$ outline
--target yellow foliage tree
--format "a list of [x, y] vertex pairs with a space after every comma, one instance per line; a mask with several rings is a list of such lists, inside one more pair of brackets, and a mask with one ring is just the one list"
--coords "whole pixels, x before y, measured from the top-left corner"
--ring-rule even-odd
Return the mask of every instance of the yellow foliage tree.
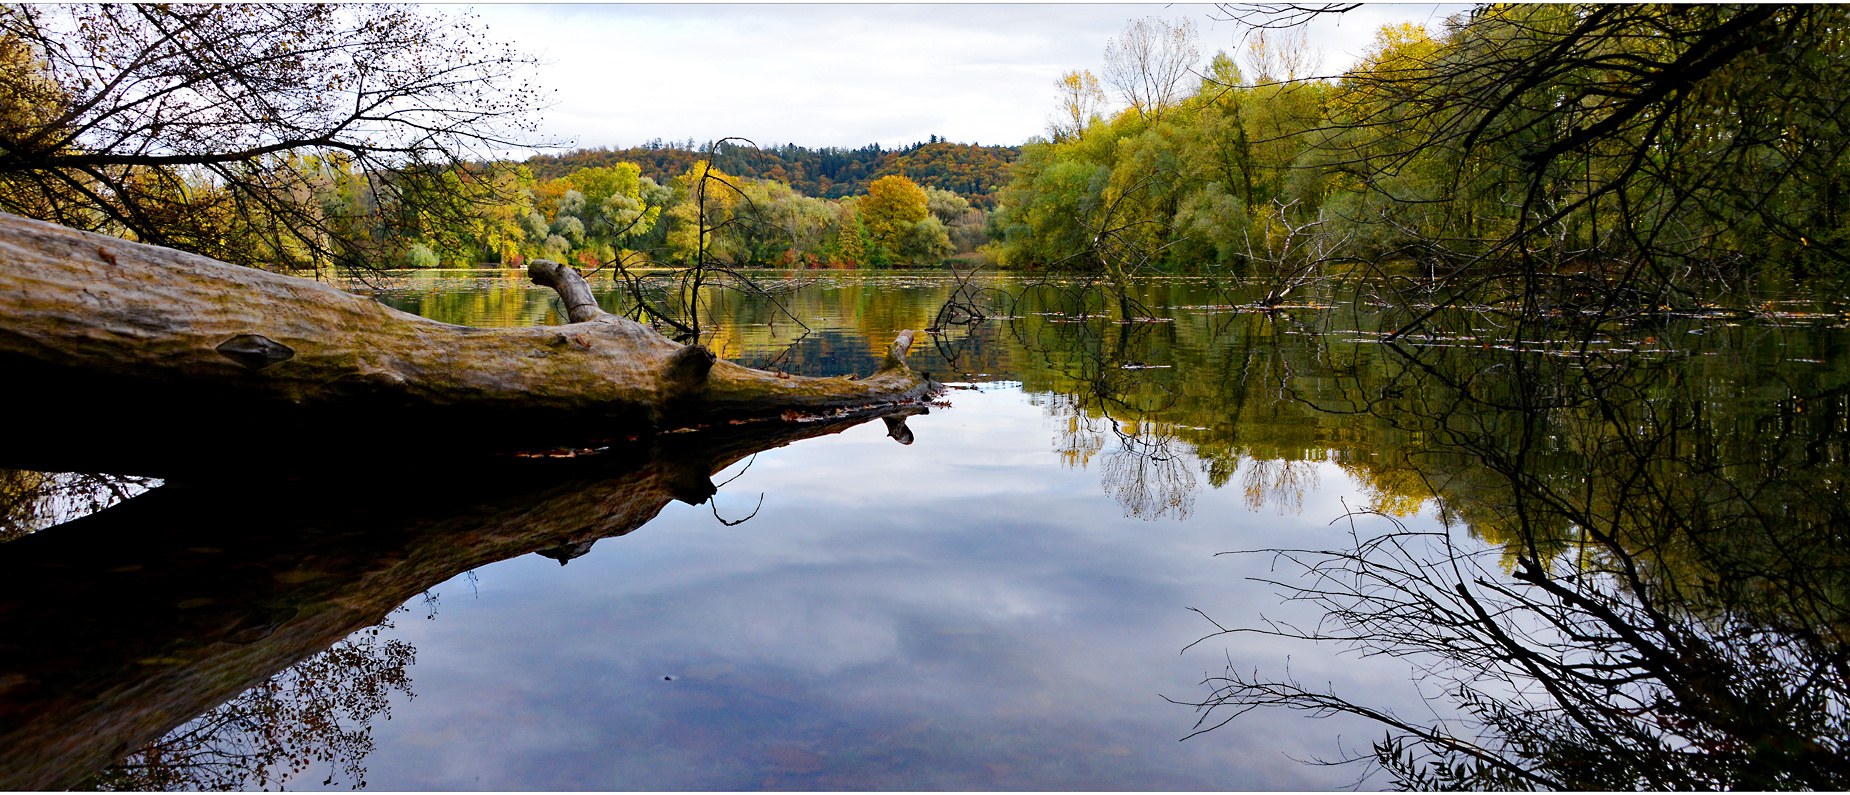
[[715, 232], [733, 220], [735, 206], [740, 201], [739, 180], [722, 172], [703, 160], [695, 163], [671, 184], [675, 195], [665, 215], [673, 222], [665, 237], [672, 258], [682, 261], [712, 260], [724, 255]]
[[1372, 111], [1379, 111], [1397, 102], [1410, 100], [1429, 74], [1442, 42], [1434, 39], [1423, 26], [1410, 23], [1384, 25], [1377, 30], [1375, 40], [1358, 64], [1345, 74], [1341, 85], [1346, 89], [1336, 95], [1338, 107], [1360, 118]]
[[890, 251], [896, 251], [912, 226], [924, 220], [928, 213], [928, 198], [923, 188], [904, 176], [890, 175], [870, 183], [867, 196], [859, 204], [860, 215], [870, 237], [875, 244]]

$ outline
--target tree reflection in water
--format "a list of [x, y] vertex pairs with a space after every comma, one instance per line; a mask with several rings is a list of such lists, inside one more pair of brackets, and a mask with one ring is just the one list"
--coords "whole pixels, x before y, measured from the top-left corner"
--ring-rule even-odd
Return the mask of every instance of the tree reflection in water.
[[383, 458], [395, 489], [345, 489], [354, 470], [316, 477], [314, 459], [273, 478], [199, 472], [92, 514], [0, 544], [0, 747], [0, 788], [230, 789], [288, 784], [316, 764], [329, 765], [328, 786], [340, 779], [362, 786], [371, 725], [397, 691], [409, 695], [411, 646], [379, 638], [380, 623], [423, 591], [487, 564], [532, 552], [568, 560], [602, 539], [626, 534], [653, 519], [672, 500], [702, 505], [717, 491], [711, 475], [757, 452], [842, 431], [881, 416], [895, 437], [911, 438], [901, 418], [924, 410], [903, 405], [800, 423], [755, 423], [630, 442], [610, 440], [607, 448], [486, 457], [421, 468], [410, 455]]
[[[1056, 421], [1055, 451], [1072, 467], [1103, 459], [1103, 486], [1132, 516], [1163, 516], [1191, 503], [1196, 482], [1162, 466], [1181, 449], [1217, 489], [1237, 479], [1250, 507], [1300, 512], [1325, 463], [1342, 469], [1363, 491], [1346, 548], [1283, 550], [1277, 585], [1330, 617], [1311, 627], [1260, 622], [1214, 633], [1263, 632], [1412, 661], [1439, 712], [1450, 702], [1457, 718], [1413, 719], [1293, 680], [1229, 669], [1196, 699], [1203, 731], [1261, 706], [1360, 715], [1389, 728], [1373, 750], [1352, 757], [1410, 788], [1843, 788], [1850, 771], [1844, 743], [1850, 686], [1845, 538], [1850, 522], [1842, 492], [1850, 460], [1850, 390], [1830, 314], [1810, 329], [1776, 317], [1738, 326], [1698, 312], [1612, 320], [1551, 312], [1558, 299], [1503, 313], [1439, 310], [1394, 344], [1381, 341], [1407, 319], [1369, 293], [1319, 296], [1343, 312], [1256, 312], [1235, 296], [1171, 324], [1116, 323], [1076, 289], [1027, 287], [1009, 315], [1024, 391]], [[1149, 304], [1192, 302], [1203, 297], [1152, 283]], [[1441, 528], [1402, 522], [1426, 509]], [[1142, 369], [1138, 359], [1176, 363], [1175, 369]]]
[[330, 770], [322, 786], [346, 782], [355, 790], [366, 786], [364, 759], [372, 750], [371, 722], [376, 718], [390, 719], [390, 699], [395, 692], [413, 697], [408, 669], [415, 660], [415, 648], [401, 640], [378, 637], [389, 622], [356, 634], [273, 677], [142, 748], [79, 785], [79, 789], [145, 791], [281, 789], [293, 777], [321, 764]]
[[[1381, 719], [1392, 732], [1361, 759], [1411, 787], [1843, 787], [1844, 687], [1843, 469], [1850, 458], [1845, 379], [1830, 336], [1768, 327], [1724, 330], [1711, 321], [1631, 330], [1672, 343], [1501, 351], [1453, 327], [1421, 347], [1352, 340], [1352, 329], [1392, 327], [1373, 316], [1301, 324], [1288, 312], [1177, 315], [1176, 323], [1121, 323], [1054, 295], [1010, 307], [1010, 322], [944, 341], [950, 372], [1009, 373], [1055, 422], [1057, 450], [1075, 467], [1098, 461], [1102, 489], [1132, 516], [1173, 518], [1191, 513], [1202, 484], [1240, 487], [1249, 506], [1299, 512], [1328, 466], [1341, 467], [1365, 492], [1348, 546], [1286, 552], [1278, 581], [1334, 618], [1317, 629], [1261, 624], [1250, 628], [1418, 662], [1435, 702], [1458, 705], [1459, 719], [1410, 719], [1291, 680], [1229, 670], [1200, 698], [1204, 729], [1259, 705]], [[0, 715], [12, 755], [0, 781], [66, 787], [153, 738], [166, 737], [137, 764], [269, 758], [276, 776], [206, 779], [119, 769], [92, 786], [253, 787], [281, 781], [293, 759], [324, 760], [350, 784], [361, 778], [339, 755], [364, 721], [340, 699], [292, 709], [260, 700], [184, 725], [249, 684], [214, 679], [234, 661], [258, 683], [368, 625], [431, 585], [490, 561], [531, 551], [563, 561], [645, 520], [668, 499], [710, 496], [710, 472], [788, 437], [775, 433], [607, 467], [587, 459], [525, 460], [517, 483], [467, 466], [465, 479], [432, 469], [428, 484], [326, 510], [318, 520], [275, 515], [275, 505], [321, 505], [330, 488], [256, 483], [251, 494], [165, 487], [84, 522], [0, 544], [0, 606], [12, 599], [0, 660], [81, 695], [97, 708], [32, 726], [25, 690], [5, 695], [27, 707]], [[40, 637], [57, 637], [120, 670], [101, 687], [53, 681], [72, 667]], [[389, 649], [373, 648], [375, 667], [355, 669], [359, 702], [392, 692]], [[298, 735], [267, 726], [267, 710], [340, 724]], [[148, 691], [168, 686], [178, 705], [111, 702], [102, 691]], [[127, 740], [92, 741], [126, 714], [143, 716]], [[1446, 527], [1396, 523], [1427, 507]], [[258, 572], [219, 590], [208, 572]], [[489, 515], [544, 525], [497, 531]], [[70, 590], [85, 582], [109, 584], [106, 594]], [[912, 437], [890, 417], [888, 433], [901, 443]], [[983, 350], [1006, 333], [1020, 344]], [[1189, 295], [1186, 304], [1237, 303]], [[253, 535], [275, 546], [242, 550]]]
[[1188, 445], [1174, 436], [1172, 427], [1152, 421], [1122, 423], [1112, 420], [1111, 425], [1119, 443], [1102, 455], [1101, 478], [1103, 489], [1131, 515], [1148, 520], [1168, 516], [1178, 520], [1187, 519], [1193, 509], [1195, 496], [1199, 489], [1199, 480]]
[[1176, 437], [1174, 425], [1147, 417], [1141, 420], [1122, 420], [1102, 411], [1095, 414], [1087, 408], [1096, 404], [1086, 399], [1054, 394], [1040, 397], [1041, 408], [1058, 422], [1055, 451], [1067, 467], [1086, 468], [1096, 456], [1100, 461], [1101, 489], [1123, 508], [1126, 516], [1150, 520], [1162, 518], [1187, 519], [1192, 512], [1200, 480], [1192, 446]]
[[1469, 348], [1390, 348], [1402, 358], [1396, 398], [1372, 409], [1421, 442], [1403, 452], [1449, 516], [1464, 522], [1433, 531], [1412, 530], [1379, 506], [1350, 514], [1350, 548], [1270, 550], [1288, 575], [1275, 580], [1291, 600], [1311, 603], [1329, 616], [1310, 628], [1266, 621], [1210, 634], [1257, 633], [1330, 644], [1412, 662], [1429, 698], [1434, 685], [1459, 708], [1458, 717], [1419, 720], [1298, 681], [1232, 669], [1209, 679], [1197, 729], [1204, 732], [1260, 707], [1363, 716], [1389, 730], [1370, 752], [1342, 759], [1380, 767], [1400, 786], [1421, 789], [1843, 789], [1850, 784], [1850, 644], [1850, 586], [1844, 545], [1850, 520], [1842, 492], [1850, 450], [1845, 386], [1721, 390], [1697, 357], [1573, 356], [1542, 344], [1492, 360]]
[[1238, 469], [1246, 506], [1255, 512], [1270, 504], [1281, 515], [1287, 512], [1302, 513], [1304, 496], [1307, 491], [1315, 491], [1320, 484], [1315, 460], [1299, 460], [1243, 458]]
[[80, 516], [95, 512], [159, 485], [160, 481], [153, 478], [119, 475], [83, 473], [52, 473], [15, 469], [0, 469], [0, 542], [12, 540]]
[[1097, 456], [1100, 460], [1101, 488], [1130, 516], [1147, 520], [1189, 518], [1201, 480], [1192, 446], [1178, 437], [1176, 424], [1160, 419], [1176, 404], [1176, 395], [1150, 372], [1169, 368], [1138, 361], [1132, 353], [1149, 349], [1154, 323], [1115, 321], [1102, 315], [1097, 293], [1083, 286], [1052, 283], [1029, 286], [1012, 299], [1010, 312], [1027, 312], [1057, 320], [1031, 324], [1011, 321], [1009, 329], [1023, 352], [1039, 360], [1068, 393], [1052, 392], [1034, 398], [1059, 425], [1054, 449], [1066, 466], [1084, 468]]

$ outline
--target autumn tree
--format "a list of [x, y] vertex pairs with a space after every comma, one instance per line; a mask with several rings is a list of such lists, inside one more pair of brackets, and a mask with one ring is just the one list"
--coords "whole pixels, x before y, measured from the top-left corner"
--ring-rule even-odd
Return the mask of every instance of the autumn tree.
[[863, 218], [860, 207], [864, 202], [863, 197], [846, 199], [836, 204], [836, 220], [838, 232], [836, 236], [836, 251], [845, 262], [857, 264], [868, 263], [870, 243], [868, 230]]
[[[468, 181], [479, 175], [464, 166], [508, 147], [528, 145], [541, 95], [522, 75], [532, 59], [491, 41], [468, 17], [444, 18], [411, 8], [368, 5], [70, 5], [8, 6], [0, 14], [0, 189], [0, 210], [245, 263], [261, 259], [357, 263], [367, 255], [368, 241], [353, 233], [351, 220], [365, 216], [388, 231], [419, 216], [459, 219], [469, 216], [481, 192], [434, 189], [445, 174]], [[363, 180], [363, 190], [340, 201], [340, 181]]]
[[869, 184], [867, 196], [859, 205], [860, 214], [870, 236], [875, 244], [892, 252], [898, 251], [912, 226], [926, 220], [928, 213], [928, 199], [925, 190], [904, 176], [893, 175], [884, 177]]
[[718, 230], [737, 221], [735, 211], [742, 196], [737, 179], [714, 167], [707, 161], [699, 161], [673, 181], [674, 198], [666, 214], [670, 220], [667, 241], [670, 256], [681, 261], [697, 261], [727, 255], [722, 239], [714, 236]]

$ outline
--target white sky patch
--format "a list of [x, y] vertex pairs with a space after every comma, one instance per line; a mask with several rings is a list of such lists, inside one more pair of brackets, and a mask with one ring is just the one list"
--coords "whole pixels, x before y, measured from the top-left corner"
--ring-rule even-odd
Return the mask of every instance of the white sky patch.
[[[545, 110], [540, 136], [580, 147], [630, 147], [658, 138], [686, 143], [738, 135], [762, 145], [790, 143], [811, 147], [903, 146], [936, 135], [958, 142], [1015, 145], [1043, 132], [1055, 102], [1054, 80], [1068, 69], [1088, 69], [1101, 76], [1103, 47], [1130, 19], [1147, 16], [1196, 19], [1204, 61], [1217, 50], [1239, 51], [1242, 26], [1213, 18], [1221, 15], [1211, 5], [1027, 4], [1000, 5], [480, 5], [472, 8], [492, 35], [544, 60], [535, 79], [554, 92], [554, 104]], [[1322, 72], [1338, 73], [1365, 51], [1381, 24], [1412, 21], [1434, 27], [1464, 5], [1380, 4], [1313, 23], [1310, 44], [1323, 53]]]

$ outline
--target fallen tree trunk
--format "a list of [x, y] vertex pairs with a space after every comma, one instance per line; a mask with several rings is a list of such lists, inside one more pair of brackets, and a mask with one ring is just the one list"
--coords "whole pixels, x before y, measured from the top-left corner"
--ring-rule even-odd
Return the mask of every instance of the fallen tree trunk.
[[162, 448], [153, 456], [121, 455], [124, 471], [171, 468], [181, 446], [253, 455], [288, 447], [294, 457], [373, 425], [400, 433], [468, 427], [470, 449], [560, 444], [575, 439], [632, 435], [731, 420], [762, 419], [923, 400], [940, 387], [906, 367], [911, 331], [899, 332], [881, 370], [867, 377], [802, 378], [746, 368], [714, 357], [705, 347], [673, 343], [646, 326], [599, 310], [584, 279], [568, 267], [540, 260], [528, 270], [535, 281], [559, 291], [573, 322], [562, 326], [490, 329], [457, 326], [410, 315], [316, 281], [225, 264], [206, 258], [0, 213], [0, 371], [14, 374], [0, 407], [39, 418], [111, 417], [100, 426], [68, 421], [13, 446], [5, 465], [50, 469], [79, 459], [93, 462], [101, 447]]

